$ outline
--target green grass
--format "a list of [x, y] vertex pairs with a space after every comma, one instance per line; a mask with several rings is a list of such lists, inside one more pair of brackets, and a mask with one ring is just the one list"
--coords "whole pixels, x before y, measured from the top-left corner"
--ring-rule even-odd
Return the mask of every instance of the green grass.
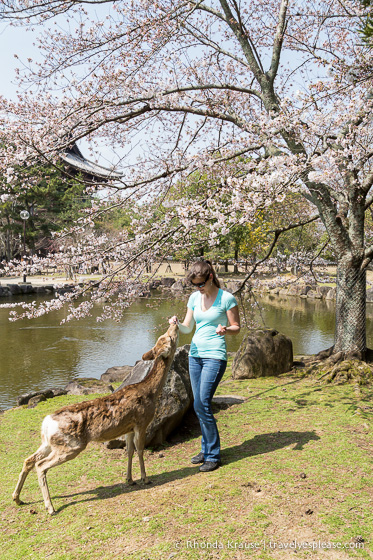
[[[350, 385], [317, 385], [314, 379], [290, 376], [239, 381], [230, 380], [228, 370], [216, 394], [241, 395], [247, 400], [242, 404], [214, 409], [221, 435], [223, 467], [211, 473], [201, 473], [188, 461], [199, 450], [199, 437], [197, 431], [185, 430], [160, 450], [146, 450], [145, 459], [151, 486], [125, 486], [126, 454], [120, 450], [107, 450], [103, 445], [93, 444], [76, 459], [48, 472], [49, 487], [57, 515], [51, 518], [46, 514], [34, 471], [27, 478], [22, 494], [25, 505], [18, 507], [10, 500], [24, 459], [39, 447], [41, 421], [45, 415], [68, 403], [93, 397], [61, 397], [39, 404], [35, 409], [17, 408], [0, 415], [0, 517], [1, 521], [0, 556], [2, 560], [17, 560], [22, 558], [63, 560], [90, 559], [117, 559], [152, 560], [198, 558], [238, 559], [252, 557], [265, 560], [284, 558], [316, 558], [321, 554], [325, 559], [373, 558], [370, 540], [373, 526], [372, 507], [372, 389], [362, 387], [360, 394]], [[331, 547], [352, 543], [357, 536], [364, 538], [363, 549], [288, 549], [291, 543], [320, 542]], [[135, 456], [134, 475], [139, 478], [139, 467]]]

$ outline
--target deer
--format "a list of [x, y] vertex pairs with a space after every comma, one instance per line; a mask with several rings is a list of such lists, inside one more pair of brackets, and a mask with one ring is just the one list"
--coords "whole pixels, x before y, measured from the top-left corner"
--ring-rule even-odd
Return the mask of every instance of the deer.
[[154, 360], [150, 371], [141, 382], [127, 386], [112, 394], [75, 404], [65, 406], [44, 418], [41, 428], [41, 446], [30, 456], [25, 459], [19, 479], [12, 497], [17, 505], [22, 505], [20, 494], [28, 474], [35, 467], [46, 510], [51, 515], [56, 513], [51, 500], [46, 475], [48, 470], [73, 459], [86, 449], [88, 443], [110, 441], [121, 436], [125, 436], [128, 457], [126, 481], [129, 485], [136, 484], [132, 477], [132, 463], [135, 447], [138, 454], [141, 474], [141, 483], [148, 484], [143, 456], [147, 428], [155, 414], [157, 401], [165, 383], [174, 358], [178, 340], [178, 326], [172, 323], [164, 335], [159, 337], [154, 347], [142, 356], [142, 360]]

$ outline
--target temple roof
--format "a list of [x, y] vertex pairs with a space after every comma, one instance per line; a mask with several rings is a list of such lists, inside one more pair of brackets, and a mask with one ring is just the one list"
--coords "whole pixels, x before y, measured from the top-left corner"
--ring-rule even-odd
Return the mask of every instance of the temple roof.
[[76, 170], [77, 170], [90, 175], [94, 178], [96, 177], [100, 179], [110, 180], [111, 179], [118, 179], [123, 176], [121, 173], [113, 169], [102, 166], [94, 162], [87, 160], [82, 154], [76, 144], [74, 144], [64, 152], [60, 154], [62, 160]]

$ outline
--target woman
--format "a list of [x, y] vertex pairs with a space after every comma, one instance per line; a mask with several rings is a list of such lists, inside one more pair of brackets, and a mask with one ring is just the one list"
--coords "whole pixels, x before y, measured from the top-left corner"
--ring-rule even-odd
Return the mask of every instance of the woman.
[[220, 441], [216, 422], [212, 413], [211, 402], [216, 389], [225, 371], [227, 363], [227, 357], [225, 335], [237, 334], [240, 330], [240, 322], [237, 302], [234, 296], [228, 292], [222, 290], [211, 262], [207, 260], [202, 260], [194, 263], [188, 273], [187, 278], [198, 291], [190, 296], [187, 306], [187, 311], [184, 321], [180, 324], [176, 316], [172, 317], [169, 322], [179, 324], [180, 332], [185, 333], [190, 333], [196, 324], [196, 331], [192, 340], [189, 356], [189, 370], [194, 398], [194, 408], [200, 423], [202, 435], [201, 452], [190, 460], [194, 464], [203, 463], [199, 470], [203, 472], [213, 471], [221, 465], [220, 452]]

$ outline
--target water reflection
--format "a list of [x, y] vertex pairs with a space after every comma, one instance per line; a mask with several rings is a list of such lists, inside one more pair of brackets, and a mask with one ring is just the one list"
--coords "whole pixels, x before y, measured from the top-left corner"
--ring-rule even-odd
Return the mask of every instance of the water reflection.
[[[101, 308], [96, 308], [90, 317], [61, 326], [60, 322], [66, 316], [64, 311], [44, 316], [32, 321], [27, 320], [8, 322], [8, 309], [0, 309], [0, 408], [7, 408], [15, 405], [17, 396], [28, 391], [63, 386], [76, 377], [100, 377], [109, 367], [135, 363], [154, 343], [156, 339], [167, 327], [167, 317], [176, 314], [182, 318], [185, 312], [187, 296], [183, 302], [167, 297], [137, 300], [126, 312], [120, 323], [107, 320], [99, 324], [96, 320]], [[293, 339], [294, 354], [311, 354], [331, 346], [334, 340], [335, 307], [333, 302], [307, 299], [267, 296], [260, 299], [261, 312], [256, 308], [255, 315], [257, 322], [276, 329]], [[228, 351], [237, 351], [244, 334], [244, 328], [238, 337], [227, 336]], [[373, 339], [373, 306], [368, 304], [367, 337], [370, 344]], [[180, 335], [180, 345], [189, 343], [192, 335]]]
[[25, 392], [53, 387], [62, 387], [77, 377], [92, 377], [99, 378], [109, 367], [127, 364], [132, 365], [153, 345], [155, 340], [168, 327], [167, 317], [176, 312], [182, 314], [186, 304], [165, 299], [157, 301], [153, 299], [150, 308], [147, 300], [138, 300], [125, 313], [120, 323], [108, 320], [99, 323], [95, 320], [102, 310], [97, 306], [90, 317], [60, 325], [61, 320], [66, 317], [63, 310], [30, 321], [26, 319], [15, 322], [9, 322], [7, 309], [0, 309], [0, 408], [7, 408], [16, 404], [16, 397]]
[[[266, 326], [275, 328], [290, 338], [293, 342], [294, 354], [312, 354], [329, 347], [333, 344], [334, 340], [335, 312], [335, 303], [331, 301], [306, 299], [306, 298], [263, 296], [258, 302], [262, 308], [260, 314], [263, 318]], [[255, 317], [259, 318], [259, 313], [257, 312]]]

